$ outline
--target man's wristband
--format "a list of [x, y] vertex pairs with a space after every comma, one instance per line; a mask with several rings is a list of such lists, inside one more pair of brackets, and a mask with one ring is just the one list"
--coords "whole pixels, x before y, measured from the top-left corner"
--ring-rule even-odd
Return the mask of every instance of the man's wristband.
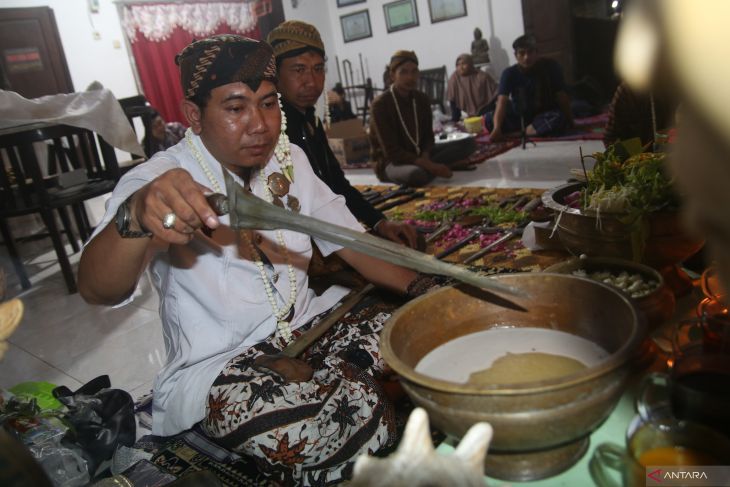
[[406, 296], [409, 298], [414, 298], [433, 290], [450, 284], [451, 280], [443, 276], [421, 273], [419, 272], [417, 275], [409, 284], [406, 291]]
[[152, 233], [147, 230], [139, 223], [140, 231], [135, 231], [130, 228], [132, 216], [129, 201], [131, 197], [123, 202], [119, 207], [115, 217], [115, 222], [118, 233], [123, 238], [139, 238], [152, 237]]

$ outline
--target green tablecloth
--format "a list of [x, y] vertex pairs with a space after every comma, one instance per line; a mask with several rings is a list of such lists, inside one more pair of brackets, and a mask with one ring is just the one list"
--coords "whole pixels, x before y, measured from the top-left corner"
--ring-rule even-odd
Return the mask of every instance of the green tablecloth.
[[[608, 419], [591, 435], [588, 451], [578, 462], [566, 471], [556, 476], [540, 480], [528, 482], [521, 482], [507, 481], [486, 477], [487, 484], [491, 487], [502, 486], [557, 487], [561, 486], [570, 487], [582, 487], [594, 485], [589, 472], [588, 465], [596, 446], [605, 442], [614, 442], [624, 447], [625, 441], [625, 434], [631, 419], [635, 416], [634, 399], [634, 387], [630, 387], [623, 395]], [[438, 446], [437, 451], [442, 454], [451, 454], [454, 450], [451, 440], [448, 440]]]

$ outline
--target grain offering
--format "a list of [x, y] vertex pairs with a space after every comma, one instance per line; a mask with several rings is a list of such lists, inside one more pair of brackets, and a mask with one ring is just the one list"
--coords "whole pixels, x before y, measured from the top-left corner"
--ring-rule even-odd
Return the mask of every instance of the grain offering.
[[648, 295], [657, 289], [660, 283], [639, 273], [631, 273], [627, 271], [611, 271], [607, 270], [593, 271], [587, 271], [583, 269], [579, 269], [572, 272], [573, 275], [580, 277], [586, 277], [590, 279], [610, 285], [624, 292], [634, 299], [641, 298]]

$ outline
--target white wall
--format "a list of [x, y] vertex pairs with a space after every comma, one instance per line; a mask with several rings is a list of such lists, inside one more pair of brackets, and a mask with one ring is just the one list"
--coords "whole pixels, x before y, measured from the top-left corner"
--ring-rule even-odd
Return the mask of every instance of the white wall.
[[[461, 53], [470, 51], [474, 28], [479, 27], [490, 44], [491, 63], [489, 70], [497, 80], [505, 67], [516, 62], [510, 44], [524, 31], [521, 4], [518, 0], [466, 0], [468, 16], [432, 24], [427, 0], [416, 0], [420, 26], [388, 34], [386, 28], [383, 5], [392, 0], [372, 0], [340, 8], [336, 7], [336, 0], [294, 0], [299, 5], [294, 9], [292, 0], [283, 0], [286, 20], [305, 20], [315, 25], [321, 31], [328, 55], [328, 75], [327, 86], [331, 87], [337, 80], [337, 69], [334, 61], [336, 55], [340, 62], [350, 59], [357, 83], [361, 82], [359, 54], [362, 54], [366, 72], [377, 86], [382, 86], [382, 73], [392, 53], [399, 49], [414, 50], [419, 58], [419, 64], [422, 70], [446, 65], [448, 74], [453, 71], [456, 57]], [[343, 39], [339, 16], [368, 9], [373, 37], [347, 43]]]
[[[327, 85], [329, 87], [333, 86], [336, 81], [336, 67], [335, 62], [336, 50], [332, 27], [329, 17], [330, 4], [336, 5], [335, 0], [295, 0], [297, 4], [296, 10], [292, 6], [292, 0], [282, 0], [284, 11], [285, 20], [300, 20], [311, 24], [317, 27], [325, 47], [327, 59], [326, 67], [328, 80]], [[335, 35], [339, 31], [334, 31]]]
[[[89, 13], [87, 0], [0, 0], [0, 7], [7, 8], [49, 7], [53, 10], [75, 91], [83, 91], [91, 82], [96, 80], [112, 91], [118, 99], [139, 94], [135, 81], [129, 57], [124, 40], [116, 7], [111, 0], [99, 0], [99, 13]], [[99, 38], [95, 39], [94, 32], [98, 32]]]
[[[489, 69], [497, 79], [503, 69], [515, 62], [511, 47], [512, 41], [523, 33], [521, 2], [514, 0], [466, 0], [468, 16], [431, 25], [427, 0], [416, 0], [420, 26], [388, 34], [386, 30], [383, 7], [389, 0], [371, 0], [346, 7], [338, 8], [335, 0], [295, 0], [298, 8], [293, 8], [293, 0], [282, 0], [286, 19], [297, 19], [311, 23], [319, 29], [327, 50], [328, 88], [338, 80], [335, 58], [350, 60], [358, 82], [360, 78], [359, 53], [376, 87], [382, 84], [382, 72], [392, 53], [398, 49], [416, 50], [422, 70], [446, 65], [449, 75], [453, 70], [456, 56], [463, 52], [469, 52], [474, 28], [479, 26], [490, 45], [491, 65]], [[96, 79], [120, 98], [136, 95], [138, 92], [115, 4], [110, 0], [99, 0], [99, 13], [89, 13], [86, 0], [0, 0], [0, 8], [19, 8], [47, 6], [53, 9], [74, 87], [79, 91], [84, 89]], [[364, 9], [369, 9], [373, 37], [344, 44], [339, 16]]]

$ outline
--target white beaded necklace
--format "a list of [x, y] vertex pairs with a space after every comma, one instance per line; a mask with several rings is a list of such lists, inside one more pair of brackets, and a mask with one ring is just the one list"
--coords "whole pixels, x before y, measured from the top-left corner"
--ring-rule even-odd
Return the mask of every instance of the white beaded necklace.
[[328, 100], [327, 93], [326, 91], [324, 94], [324, 110], [323, 114], [324, 122], [324, 126], [325, 130], [329, 130], [331, 125], [331, 117]]
[[[246, 233], [242, 230], [240, 233], [246, 241], [262, 279], [267, 297], [277, 322], [277, 331], [281, 338], [288, 344], [292, 339], [290, 323], [284, 319], [290, 312], [296, 301], [297, 289], [297, 281], [293, 266], [290, 261], [288, 250], [284, 241], [282, 232], [278, 229], [275, 233], [279, 247], [282, 249], [287, 266], [290, 289], [289, 298], [283, 307], [278, 307], [260, 252], [253, 244]], [[191, 128], [185, 132], [186, 141], [193, 155], [210, 182], [214, 191], [222, 194], [222, 189], [217, 179], [205, 160], [202, 154], [193, 141]], [[263, 168], [259, 168], [258, 179], [265, 191], [265, 198], [270, 204], [274, 200], [266, 181]]]
[[399, 106], [396, 96], [394, 92], [393, 85], [390, 85], [390, 92], [393, 99], [398, 116], [400, 122], [402, 126], [407, 137], [413, 145], [416, 151], [416, 156], [420, 155], [419, 138], [419, 130], [417, 109], [415, 97], [412, 100], [414, 116], [415, 126], [415, 140], [410, 134], [404, 120], [401, 112]]
[[[316, 113], [316, 106], [315, 109], [315, 126], [322, 126], [326, 131], [330, 129], [331, 123], [331, 117], [329, 109], [329, 105], [326, 92], [324, 92], [324, 97], [323, 101], [324, 103], [322, 117], [321, 119]], [[283, 116], [283, 110], [282, 113]]]

